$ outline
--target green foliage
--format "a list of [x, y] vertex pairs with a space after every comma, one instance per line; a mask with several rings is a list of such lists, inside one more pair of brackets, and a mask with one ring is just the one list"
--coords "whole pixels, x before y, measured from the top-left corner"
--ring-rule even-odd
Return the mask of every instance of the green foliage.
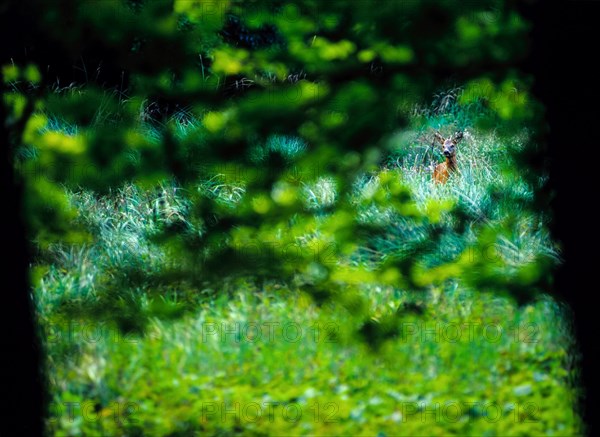
[[[568, 352], [569, 329], [560, 321], [561, 309], [550, 300], [544, 299], [519, 309], [506, 299], [446, 288], [425, 316], [403, 316], [399, 333], [387, 340], [376, 355], [365, 349], [366, 345], [353, 339], [356, 320], [339, 309], [327, 310], [315, 306], [308, 295], [267, 284], [258, 289], [242, 282], [223, 284], [223, 292], [236, 290], [227, 298], [209, 299], [194, 313], [174, 321], [154, 317], [143, 336], [122, 334], [110, 325], [76, 319], [56, 320], [48, 326], [54, 375], [58, 384], [66, 388], [55, 392], [50, 430], [76, 435], [102, 432], [111, 435], [141, 431], [146, 434], [168, 435], [195, 432], [213, 436], [222, 433], [255, 434], [287, 434], [303, 430], [312, 434], [385, 433], [408, 435], [428, 433], [439, 436], [451, 431], [463, 435], [479, 435], [491, 429], [499, 435], [540, 434], [577, 435], [579, 425], [571, 410], [572, 394], [565, 378], [564, 358]], [[371, 288], [372, 308], [377, 316], [370, 325], [380, 327], [385, 317], [393, 316], [394, 307], [406, 304], [409, 295], [389, 288]], [[80, 409], [91, 408], [86, 420], [67, 421], [67, 402], [79, 402], [74, 417], [82, 417]], [[68, 352], [76, 344], [80, 350]]]
[[[119, 1], [53, 3], [30, 1], [37, 38], [57, 49], [52, 67], [62, 74], [81, 58], [85, 80], [60, 88], [41, 50], [1, 68], [15, 166], [27, 189], [25, 216], [37, 255], [34, 269], [36, 305], [45, 327], [54, 335], [47, 343], [55, 402], [86, 402], [100, 418], [110, 417], [110, 402], [131, 401], [116, 421], [65, 421], [57, 411], [50, 415], [49, 431], [70, 434], [118, 433], [185, 434], [279, 433], [384, 434], [405, 430], [406, 434], [479, 434], [490, 429], [486, 413], [474, 407], [457, 419], [425, 423], [398, 409], [401, 402], [494, 401], [502, 405], [502, 419], [492, 429], [496, 434], [579, 433], [564, 362], [571, 352], [567, 340], [554, 338], [562, 328], [562, 314], [549, 312], [552, 275], [560, 253], [547, 234], [547, 215], [538, 195], [547, 178], [539, 168], [523, 168], [521, 158], [540, 150], [535, 137], [541, 126], [541, 110], [528, 91], [531, 80], [512, 69], [524, 52], [528, 26], [510, 6], [499, 0], [472, 3], [442, 2], [300, 2]], [[411, 322], [491, 321], [504, 325], [534, 317], [542, 335], [534, 346], [504, 338], [502, 344], [402, 340], [402, 327]], [[204, 324], [219, 320], [268, 322], [276, 319], [306, 327], [313, 323], [335, 323], [334, 344], [315, 341], [263, 343], [199, 341]], [[258, 398], [285, 403], [336, 402], [339, 422], [315, 421], [204, 419], [203, 401], [250, 402]], [[444, 159], [432, 138], [436, 130], [446, 137], [460, 130], [465, 136], [458, 149], [459, 170], [442, 186], [431, 182], [431, 167]], [[106, 323], [106, 327], [136, 342], [99, 343], [65, 340], [64, 322]], [[84, 54], [107, 64], [108, 75], [119, 72], [108, 86], [86, 69]], [[532, 420], [513, 406], [524, 398], [535, 403], [541, 420]]]

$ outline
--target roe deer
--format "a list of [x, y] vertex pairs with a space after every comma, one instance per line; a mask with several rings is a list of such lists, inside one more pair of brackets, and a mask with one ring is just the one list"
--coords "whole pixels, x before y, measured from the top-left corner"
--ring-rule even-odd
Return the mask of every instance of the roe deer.
[[463, 138], [463, 133], [459, 132], [445, 139], [437, 132], [434, 135], [435, 141], [439, 143], [442, 147], [442, 151], [446, 159], [444, 162], [434, 167], [433, 178], [436, 183], [446, 183], [450, 175], [451, 174], [457, 171], [456, 151], [456, 146]]

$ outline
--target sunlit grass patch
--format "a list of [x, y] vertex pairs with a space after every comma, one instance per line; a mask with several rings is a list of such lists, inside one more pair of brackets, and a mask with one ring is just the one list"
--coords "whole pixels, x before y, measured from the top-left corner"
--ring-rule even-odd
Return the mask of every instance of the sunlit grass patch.
[[[299, 200], [295, 216], [274, 226], [273, 232], [241, 225], [214, 240], [203, 240], [207, 226], [220, 226], [218, 213], [211, 220], [194, 218], [196, 196], [220, 206], [224, 217], [235, 214], [247, 199], [251, 165], [282, 165], [286, 169], [311, 152], [300, 137], [273, 135], [255, 146], [246, 167], [220, 168], [210, 163], [185, 187], [171, 180], [150, 188], [130, 182], [101, 196], [91, 191], [70, 189], [66, 197], [77, 213], [73, 222], [91, 234], [86, 245], [56, 244], [40, 252], [40, 263], [34, 268], [36, 304], [44, 332], [54, 401], [48, 428], [60, 435], [126, 434], [187, 435], [195, 432], [207, 435], [251, 434], [310, 435], [380, 434], [393, 435], [481, 435], [492, 431], [497, 435], [573, 435], [580, 432], [579, 418], [573, 413], [577, 362], [568, 312], [555, 301], [544, 296], [523, 306], [492, 290], [473, 290], [466, 274], [508, 278], [535, 277], [539, 260], [557, 263], [562, 255], [548, 233], [546, 217], [523, 209], [519, 201], [532, 199], [536, 187], [512, 170], [511, 150], [522, 148], [527, 131], [508, 136], [479, 130], [473, 121], [481, 107], [459, 108], [454, 91], [417, 115], [413, 124], [393, 137], [389, 156], [382, 169], [358, 174], [349, 193], [341, 193], [339, 181], [325, 174], [298, 180], [278, 180], [263, 200], [270, 208], [289, 186], [297, 190]], [[259, 251], [271, 247], [274, 254], [282, 255], [282, 246], [316, 257], [315, 244], [337, 242], [325, 239], [327, 226], [336, 226], [335, 207], [340, 204], [351, 205], [358, 244], [322, 266], [314, 260], [286, 279], [267, 274], [283, 266], [293, 271], [295, 258], [270, 258]], [[191, 112], [181, 112], [160, 123], [148, 119], [139, 125], [146, 139], [158, 144], [171, 134], [191, 145], [201, 138], [202, 126]], [[444, 158], [429, 142], [432, 130], [465, 132], [457, 154], [459, 170], [445, 185], [432, 182], [431, 167]], [[260, 274], [209, 276], [202, 261], [205, 254], [223, 253], [222, 266], [234, 260], [260, 267]], [[417, 288], [390, 285], [390, 277], [405, 281], [449, 265], [460, 273]], [[69, 422], [66, 407], [75, 403], [87, 411]], [[319, 290], [319, 280], [337, 274], [340, 279], [329, 283], [334, 290]], [[180, 256], [183, 244], [195, 248], [188, 260]], [[376, 267], [387, 264], [387, 284]], [[370, 284], [361, 284], [362, 277], [375, 278]], [[391, 204], [395, 196], [403, 197], [403, 203]], [[236, 252], [236, 242], [249, 243]]]
[[[200, 306], [197, 312], [172, 322], [153, 319], [143, 337], [122, 334], [108, 326], [81, 321], [68, 337], [68, 325], [55, 324], [50, 343], [57, 353], [72, 344], [80, 344], [79, 352], [52, 354], [57, 388], [54, 401], [58, 406], [72, 400], [94, 404], [96, 409], [102, 411], [127, 404], [131, 410], [117, 421], [107, 420], [52, 423], [71, 433], [99, 431], [130, 432], [139, 429], [160, 434], [199, 430], [211, 433], [239, 428], [245, 433], [266, 429], [272, 432], [293, 433], [300, 429], [313, 433], [371, 432], [376, 429], [412, 435], [447, 426], [464, 435], [479, 435], [491, 426], [507, 435], [544, 432], [573, 434], [577, 429], [577, 420], [569, 413], [571, 394], [562, 365], [568, 352], [568, 327], [560, 324], [561, 310], [549, 299], [519, 309], [505, 299], [481, 296], [469, 292], [448, 290], [425, 316], [404, 317], [397, 335], [386, 342], [377, 354], [349, 337], [357, 322], [339, 309], [320, 309], [305, 295], [283, 289], [274, 290], [241, 288], [233, 296], [214, 299]], [[401, 306], [406, 294], [386, 294], [386, 302]], [[303, 414], [290, 420], [292, 409]], [[377, 295], [384, 290], [370, 290]]]

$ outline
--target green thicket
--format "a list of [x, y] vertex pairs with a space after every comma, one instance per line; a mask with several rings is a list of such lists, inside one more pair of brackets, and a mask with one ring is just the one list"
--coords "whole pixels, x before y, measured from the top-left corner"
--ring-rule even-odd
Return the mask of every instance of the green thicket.
[[[110, 416], [111, 402], [132, 409], [112, 422], [101, 419], [68, 421], [59, 410], [50, 411], [49, 429], [58, 433], [143, 432], [162, 435], [198, 431], [213, 433], [346, 433], [358, 428], [365, 433], [445, 434], [450, 433], [573, 433], [579, 430], [572, 397], [569, 329], [559, 306], [552, 301], [552, 270], [561, 257], [547, 232], [546, 178], [540, 159], [541, 110], [528, 92], [529, 80], [513, 67], [526, 51], [527, 23], [505, 2], [301, 2], [118, 1], [30, 3], [37, 47], [2, 68], [15, 168], [27, 187], [25, 216], [36, 257], [32, 272], [37, 310], [44, 325], [54, 406], [87, 401], [101, 418]], [[204, 415], [207, 401], [225, 405], [268, 399], [284, 403], [334, 402], [336, 423], [321, 419], [254, 421]], [[534, 343], [506, 334], [500, 342], [407, 341], [402, 335], [407, 323], [477, 323], [536, 327]], [[290, 342], [202, 341], [207, 323], [276, 322], [329, 328], [326, 338]], [[501, 420], [491, 423], [487, 412], [467, 408], [459, 420], [425, 421], [398, 408], [420, 401], [430, 404], [449, 402], [494, 402], [501, 406]], [[460, 170], [446, 185], [433, 185], [429, 167], [443, 158], [432, 142], [433, 133], [465, 132], [458, 154]], [[110, 334], [97, 343], [70, 337], [73, 324], [107, 328]], [[518, 410], [526, 401], [536, 405], [535, 418]], [[69, 84], [60, 76], [79, 77]]]

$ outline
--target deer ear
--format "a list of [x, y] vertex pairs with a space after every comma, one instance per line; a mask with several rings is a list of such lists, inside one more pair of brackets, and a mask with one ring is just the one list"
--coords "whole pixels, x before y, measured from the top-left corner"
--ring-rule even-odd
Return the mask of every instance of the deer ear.
[[434, 135], [434, 141], [439, 143], [441, 145], [445, 144], [444, 143], [444, 139], [439, 132], [435, 132]]

